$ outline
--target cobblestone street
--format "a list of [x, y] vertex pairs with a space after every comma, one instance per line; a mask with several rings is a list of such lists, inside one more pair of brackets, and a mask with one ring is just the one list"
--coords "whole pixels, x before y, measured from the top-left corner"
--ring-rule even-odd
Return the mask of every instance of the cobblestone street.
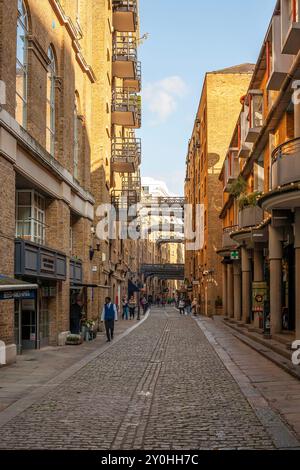
[[[193, 318], [179, 315], [177, 310], [169, 308], [162, 310], [154, 308], [149, 316], [138, 328], [123, 336], [63, 382], [1, 426], [0, 433], [0, 449], [157, 449], [235, 449], [242, 448], [269, 449], [281, 447], [295, 447], [299, 445], [295, 437], [277, 415], [266, 409], [259, 415], [242, 390], [243, 376], [236, 380], [209, 340], [209, 333], [202, 331], [201, 322], [197, 323]], [[282, 434], [287, 445], [279, 444]]]

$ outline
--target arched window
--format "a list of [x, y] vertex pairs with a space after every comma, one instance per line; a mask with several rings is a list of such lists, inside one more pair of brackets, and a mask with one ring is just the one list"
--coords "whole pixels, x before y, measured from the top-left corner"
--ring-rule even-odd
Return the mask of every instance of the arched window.
[[78, 179], [78, 172], [79, 152], [79, 147], [80, 149], [79, 140], [79, 112], [80, 108], [79, 97], [77, 93], [75, 93], [74, 108], [74, 126], [73, 147], [73, 175], [75, 179]]
[[55, 59], [53, 48], [50, 46], [48, 50], [48, 57], [50, 62], [48, 66], [47, 81], [47, 99], [46, 122], [46, 148], [48, 152], [52, 155], [54, 155], [55, 145], [55, 76], [56, 72]]
[[27, 59], [28, 57], [28, 16], [26, 7], [23, 0], [18, 0], [17, 36], [16, 70], [16, 121], [26, 129], [27, 117], [27, 95], [28, 73]]

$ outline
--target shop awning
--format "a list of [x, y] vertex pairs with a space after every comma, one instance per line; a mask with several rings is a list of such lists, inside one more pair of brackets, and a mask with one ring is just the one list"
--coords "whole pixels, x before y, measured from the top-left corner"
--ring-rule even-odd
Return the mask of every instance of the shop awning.
[[128, 280], [128, 297], [130, 297], [136, 292], [140, 292], [140, 288], [130, 280]]
[[33, 284], [18, 280], [19, 279], [10, 278], [6, 276], [2, 275], [0, 275], [0, 291], [5, 291], [10, 290], [8, 291], [15, 290], [34, 290], [38, 289], [38, 285], [37, 284]]
[[33, 284], [22, 281], [2, 275], [0, 275], [0, 300], [21, 299], [32, 298], [35, 292], [38, 288], [38, 284]]

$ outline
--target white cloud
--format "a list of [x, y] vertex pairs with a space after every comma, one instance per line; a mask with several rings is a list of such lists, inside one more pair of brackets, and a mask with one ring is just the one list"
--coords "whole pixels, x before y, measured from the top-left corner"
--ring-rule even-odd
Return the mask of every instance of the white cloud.
[[172, 76], [171, 77], [167, 77], [159, 81], [147, 84], [144, 93], [144, 98], [149, 110], [154, 116], [154, 125], [159, 124], [164, 122], [176, 111], [178, 100], [186, 95], [188, 89], [186, 84], [180, 76]]

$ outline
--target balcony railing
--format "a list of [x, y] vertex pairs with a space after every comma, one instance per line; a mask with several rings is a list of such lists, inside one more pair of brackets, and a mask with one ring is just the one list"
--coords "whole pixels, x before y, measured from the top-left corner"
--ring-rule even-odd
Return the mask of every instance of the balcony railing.
[[124, 77], [123, 81], [123, 85], [125, 89], [131, 90], [133, 92], [140, 92], [142, 87], [142, 72], [141, 63], [142, 62], [138, 61], [134, 63], [134, 77]]
[[132, 37], [128, 36], [119, 36], [121, 37], [117, 37], [113, 44], [113, 61], [137, 61], [137, 49], [136, 42]]
[[114, 138], [112, 142], [112, 167], [113, 171], [121, 173], [134, 173], [137, 169], [140, 164], [141, 160], [141, 140], [134, 137], [129, 137], [125, 138]]
[[111, 202], [112, 204], [115, 208], [117, 212], [121, 210], [125, 210], [127, 211], [130, 207], [135, 205], [139, 202], [138, 200], [138, 196], [137, 192], [133, 190], [129, 191], [119, 190], [113, 190], [111, 196]]
[[228, 193], [230, 189], [230, 185], [238, 178], [240, 171], [238, 156], [238, 152], [236, 149], [235, 151], [231, 151], [227, 156], [225, 161], [224, 176], [224, 191]]
[[247, 206], [245, 207], [239, 211], [239, 229], [243, 229], [245, 228], [257, 226], [263, 222], [263, 211], [260, 207], [256, 206]]
[[272, 162], [271, 185], [272, 189], [276, 189], [280, 186], [289, 185], [287, 184], [295, 183], [300, 181], [300, 138], [296, 138], [288, 141], [282, 144], [275, 149], [272, 155]]
[[113, 90], [112, 99], [112, 109], [113, 117], [112, 115], [113, 124], [122, 125], [125, 127], [138, 128], [141, 126], [141, 96], [131, 91], [130, 89], [117, 88]]
[[249, 143], [254, 143], [257, 139], [263, 125], [263, 94], [259, 89], [258, 91], [254, 91], [248, 96], [249, 104], [248, 124], [248, 128], [246, 132], [245, 141]]
[[124, 176], [122, 179], [122, 190], [126, 192], [128, 191], [132, 191], [133, 190], [139, 194], [141, 191], [141, 179], [139, 175], [133, 175], [135, 176], [129, 175], [128, 176]]
[[138, 11], [137, 0], [113, 0], [113, 26], [116, 31], [125, 32], [132, 32], [136, 31], [137, 27], [138, 19]]
[[235, 247], [236, 245], [236, 243], [230, 238], [230, 234], [238, 230], [239, 228], [238, 224], [233, 226], [230, 226], [223, 229], [222, 247], [224, 248], [228, 248]]

